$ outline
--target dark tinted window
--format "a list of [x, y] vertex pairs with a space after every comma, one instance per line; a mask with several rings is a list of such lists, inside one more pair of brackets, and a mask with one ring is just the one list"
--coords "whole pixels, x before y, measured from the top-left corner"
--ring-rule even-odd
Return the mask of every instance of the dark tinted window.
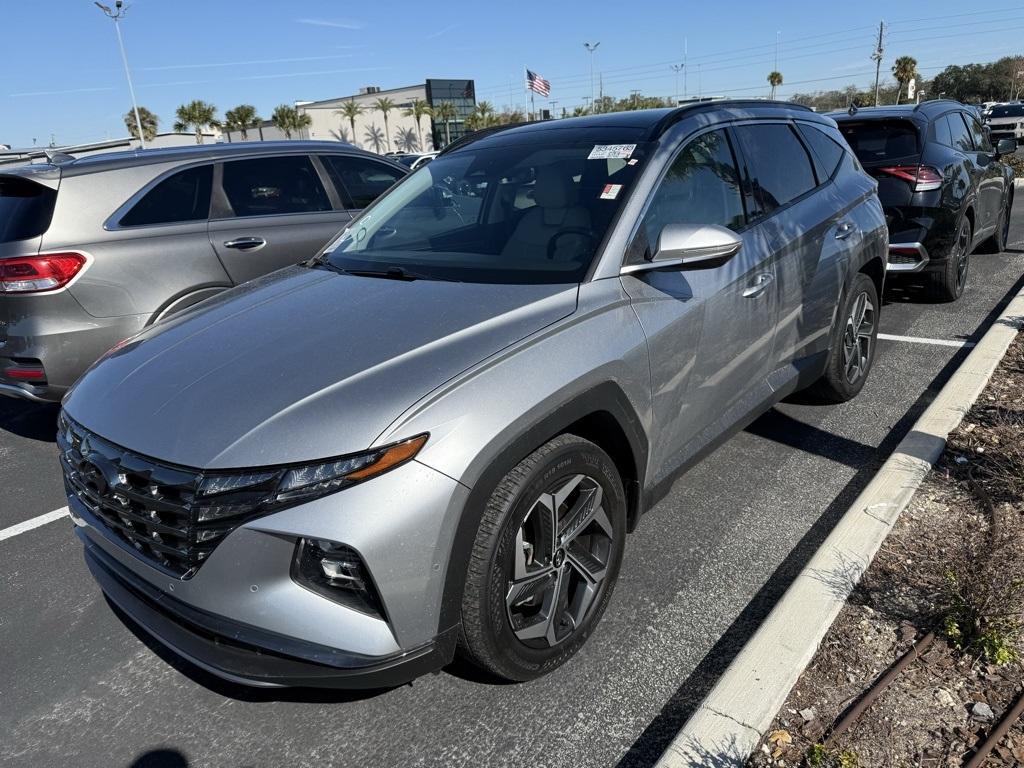
[[790, 126], [782, 124], [764, 124], [739, 126], [735, 130], [749, 169], [754, 197], [763, 212], [768, 213], [813, 189], [816, 184], [810, 157]]
[[810, 147], [814, 157], [819, 179], [823, 181], [831, 177], [835, 172], [843, 158], [845, 151], [842, 146], [816, 127], [802, 123], [797, 123], [798, 129], [803, 137]]
[[228, 162], [224, 164], [223, 177], [223, 187], [235, 215], [241, 217], [324, 211], [331, 210], [331, 205], [310, 158], [306, 156], [281, 156]]
[[870, 163], [908, 157], [919, 153], [919, 143], [917, 126], [909, 120], [888, 120], [843, 121], [839, 123], [839, 129], [859, 160], [864, 163]]
[[950, 131], [949, 124], [944, 115], [933, 122], [934, 140], [945, 146], [953, 146], [952, 142], [953, 140]]
[[643, 222], [649, 250], [655, 247], [663, 226], [674, 223], [699, 224], [717, 224], [737, 231], [745, 225], [745, 219], [738, 171], [727, 137], [723, 131], [712, 131], [696, 138], [687, 145], [673, 163], [654, 195]]
[[991, 151], [991, 145], [981, 123], [973, 115], [965, 114], [964, 117], [971, 133], [975, 149], [981, 151]]
[[945, 116], [951, 135], [951, 146], [964, 151], [974, 151], [973, 142], [969, 131], [965, 122], [960, 113], [954, 112]]
[[10, 242], [39, 236], [47, 229], [51, 220], [56, 198], [56, 191], [31, 181], [16, 177], [0, 177], [0, 242]]
[[404, 175], [401, 171], [390, 166], [367, 158], [343, 156], [327, 156], [323, 158], [335, 183], [341, 187], [342, 194], [347, 191], [355, 207], [360, 209], [366, 207]]
[[1019, 117], [1024, 115], [1024, 104], [1016, 104], [1012, 105], [993, 106], [989, 114], [989, 118]]
[[157, 184], [119, 221], [122, 226], [134, 226], [200, 220], [205, 220], [209, 213], [212, 178], [212, 166], [208, 165], [186, 169], [172, 175]]

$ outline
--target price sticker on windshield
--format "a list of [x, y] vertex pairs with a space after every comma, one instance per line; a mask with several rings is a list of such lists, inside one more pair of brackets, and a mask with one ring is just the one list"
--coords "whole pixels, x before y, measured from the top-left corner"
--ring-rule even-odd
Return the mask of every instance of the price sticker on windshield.
[[589, 160], [600, 159], [629, 159], [636, 147], [636, 144], [614, 144], [612, 145], [595, 145], [592, 149], [588, 157]]

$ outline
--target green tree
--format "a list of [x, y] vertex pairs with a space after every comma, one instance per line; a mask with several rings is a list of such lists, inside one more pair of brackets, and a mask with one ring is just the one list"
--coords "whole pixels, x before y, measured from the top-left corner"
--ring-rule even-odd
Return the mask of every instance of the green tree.
[[472, 114], [466, 120], [466, 127], [470, 130], [478, 130], [489, 127], [495, 123], [495, 111], [493, 105], [487, 101], [481, 101], [476, 106]]
[[905, 92], [909, 93], [906, 89], [910, 81], [917, 77], [917, 60], [910, 56], [900, 56], [895, 61], [892, 67], [892, 72], [899, 86], [897, 91], [895, 103], [899, 104], [902, 96]]
[[771, 87], [770, 95], [770, 99], [775, 100], [776, 92], [777, 87], [783, 84], [783, 76], [781, 72], [773, 71], [768, 74], [767, 80]]
[[445, 146], [451, 142], [450, 133], [450, 125], [457, 117], [457, 111], [453, 103], [449, 102], [443, 102], [435, 106], [434, 111], [434, 118], [443, 121], [445, 128]]
[[203, 131], [208, 128], [220, 128], [220, 123], [216, 117], [217, 110], [215, 106], [202, 100], [193, 100], [192, 102], [179, 106], [175, 112], [177, 120], [174, 125], [174, 130], [178, 132], [185, 132], [191, 129], [194, 130], [197, 144], [203, 144]]
[[239, 131], [243, 141], [247, 141], [247, 133], [248, 129], [258, 127], [261, 121], [254, 106], [247, 104], [242, 104], [234, 108], [227, 110], [225, 114], [224, 127], [230, 131]]
[[[139, 121], [141, 122], [143, 135], [145, 141], [152, 141], [157, 134], [159, 119], [157, 116], [145, 107], [139, 105], [138, 109]], [[131, 137], [138, 138], [138, 127], [136, 122], [134, 110], [129, 110], [124, 116], [124, 123]]]
[[356, 130], [355, 125], [356, 118], [363, 113], [363, 106], [357, 102], [353, 98], [343, 103], [341, 109], [335, 113], [348, 120], [351, 130], [352, 139], [355, 143]]
[[285, 134], [286, 139], [291, 139], [293, 134], [309, 126], [312, 122], [312, 118], [306, 113], [300, 113], [296, 107], [285, 104], [282, 104], [275, 108], [271, 118], [274, 125]]
[[419, 140], [419, 147], [425, 148], [423, 140], [422, 127], [421, 122], [423, 117], [432, 115], [432, 111], [429, 105], [425, 100], [417, 98], [412, 101], [409, 108], [403, 111], [403, 115], [407, 117], [413, 117], [416, 123], [416, 128]]
[[384, 122], [384, 133], [388, 152], [391, 148], [389, 133], [389, 112], [396, 108], [395, 102], [386, 97], [380, 97], [374, 103], [374, 109], [382, 113]]

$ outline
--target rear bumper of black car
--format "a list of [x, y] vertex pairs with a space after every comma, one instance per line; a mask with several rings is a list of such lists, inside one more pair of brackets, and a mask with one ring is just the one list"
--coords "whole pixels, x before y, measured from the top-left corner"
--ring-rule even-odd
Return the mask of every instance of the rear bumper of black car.
[[[921, 272], [943, 267], [948, 259], [956, 234], [956, 216], [946, 209], [939, 207], [906, 207], [894, 208], [886, 207], [885, 212], [889, 229], [890, 259], [889, 274], [903, 272]], [[916, 258], [912, 256], [912, 248], [920, 255]], [[905, 254], [901, 259], [899, 253]]]
[[439, 636], [431, 643], [411, 651], [390, 657], [369, 657], [311, 643], [242, 624], [189, 606], [135, 577], [76, 529], [85, 546], [85, 560], [93, 575], [110, 601], [148, 634], [179, 656], [222, 679], [254, 687], [315, 687], [349, 689], [387, 688], [403, 684], [423, 674], [438, 670], [453, 658], [456, 636], [454, 629]]

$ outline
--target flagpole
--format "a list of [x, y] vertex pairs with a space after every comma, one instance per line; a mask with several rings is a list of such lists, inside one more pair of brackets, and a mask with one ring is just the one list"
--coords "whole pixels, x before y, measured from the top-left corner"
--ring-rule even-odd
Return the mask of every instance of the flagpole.
[[[522, 80], [524, 87], [524, 108], [529, 109], [528, 93], [527, 76], [528, 68], [524, 65]], [[531, 119], [528, 113], [527, 119]]]

